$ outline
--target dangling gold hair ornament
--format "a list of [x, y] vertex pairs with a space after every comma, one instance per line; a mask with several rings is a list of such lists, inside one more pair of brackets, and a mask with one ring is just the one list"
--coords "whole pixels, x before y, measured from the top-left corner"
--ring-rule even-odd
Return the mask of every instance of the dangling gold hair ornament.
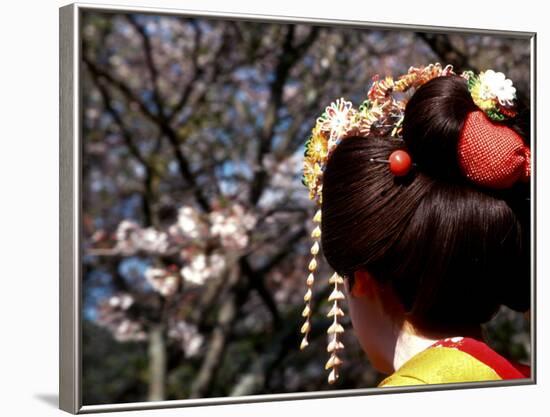
[[[403, 93], [411, 89], [415, 89], [435, 77], [454, 74], [450, 64], [443, 68], [438, 62], [421, 68], [411, 67], [407, 73], [394, 80], [390, 75], [380, 80], [378, 76], [373, 77], [373, 83], [368, 92], [367, 97], [357, 109], [348, 101], [341, 97], [326, 107], [322, 115], [318, 117], [305, 146], [302, 181], [309, 190], [309, 198], [315, 201], [316, 208], [313, 218], [314, 227], [311, 233], [313, 243], [310, 250], [312, 256], [308, 266], [309, 272], [306, 282], [305, 305], [302, 314], [305, 320], [301, 328], [302, 338], [300, 349], [305, 349], [309, 343], [308, 338], [311, 327], [311, 320], [313, 289], [315, 274], [318, 264], [317, 256], [320, 249], [321, 226], [322, 182], [323, 174], [328, 158], [337, 145], [344, 139], [351, 136], [361, 136], [367, 138], [373, 136], [384, 136], [401, 137], [401, 127], [407, 98], [395, 99], [392, 93]], [[345, 347], [340, 340], [344, 329], [338, 320], [345, 315], [339, 304], [345, 297], [341, 290], [344, 280], [338, 273], [334, 272], [327, 282], [334, 287], [328, 298], [331, 307], [326, 315], [334, 320], [327, 330], [329, 337], [327, 349], [329, 358], [325, 365], [326, 370], [330, 369], [327, 381], [332, 385], [339, 377], [339, 369], [343, 362], [337, 353]], [[405, 175], [412, 164], [406, 152], [400, 150], [398, 154], [390, 156], [389, 160], [375, 160], [371, 162], [383, 162], [389, 164], [394, 175]]]

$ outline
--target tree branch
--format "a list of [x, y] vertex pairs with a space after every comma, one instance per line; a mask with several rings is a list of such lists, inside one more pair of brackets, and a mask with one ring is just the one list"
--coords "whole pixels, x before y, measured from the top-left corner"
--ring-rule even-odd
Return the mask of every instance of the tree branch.
[[125, 15], [129, 22], [138, 33], [143, 42], [146, 63], [151, 80], [153, 93], [153, 99], [157, 107], [157, 113], [160, 119], [164, 121], [164, 106], [160, 94], [158, 84], [158, 71], [154, 61], [151, 42], [144, 28], [139, 24], [135, 15], [129, 14]]
[[291, 69], [316, 39], [318, 32], [318, 27], [313, 27], [304, 41], [295, 47], [292, 44], [294, 37], [294, 25], [289, 25], [276, 68], [274, 80], [271, 83], [270, 90], [270, 99], [267, 105], [263, 127], [260, 133], [260, 145], [256, 157], [256, 173], [251, 185], [249, 198], [252, 205], [256, 205], [262, 195], [268, 176], [263, 164], [264, 155], [270, 152], [275, 129], [278, 122], [278, 111], [282, 104], [282, 99], [283, 89]]
[[99, 78], [102, 78], [114, 87], [119, 90], [129, 103], [136, 103], [143, 115], [147, 117], [152, 122], [157, 125], [160, 123], [159, 117], [153, 113], [151, 111], [142, 100], [140, 100], [137, 96], [126, 84], [112, 76], [109, 72], [102, 69], [98, 66], [83, 52], [83, 60], [86, 65], [92, 74]]
[[140, 110], [147, 118], [157, 126], [162, 134], [166, 136], [174, 152], [180, 173], [191, 189], [201, 209], [206, 212], [210, 211], [210, 204], [203, 194], [201, 189], [196, 182], [194, 175], [190, 171], [188, 163], [179, 145], [179, 139], [176, 132], [167, 122], [157, 115], [153, 114], [141, 100], [137, 98], [130, 88], [93, 63], [84, 53], [83, 60], [91, 72], [96, 77], [103, 79], [116, 88], [123, 94], [127, 101], [137, 103]]
[[142, 199], [142, 204], [144, 215], [144, 224], [147, 228], [155, 223], [153, 213], [152, 203], [153, 193], [153, 178], [155, 175], [160, 176], [153, 164], [142, 155], [139, 149], [133, 141], [132, 136], [128, 129], [126, 128], [122, 119], [111, 103], [111, 98], [106, 88], [98, 78], [92, 75], [94, 82], [100, 93], [105, 108], [117, 125], [126, 144], [131, 154], [145, 167], [145, 181], [144, 179], [145, 192]]
[[192, 87], [197, 80], [201, 77], [204, 72], [204, 68], [198, 65], [198, 54], [202, 37], [202, 31], [194, 18], [188, 22], [194, 27], [195, 31], [193, 50], [191, 54], [191, 61], [193, 65], [193, 75], [190, 80], [186, 85], [178, 101], [171, 110], [168, 115], [168, 120], [172, 121], [174, 118], [186, 104], [192, 90]]
[[241, 275], [238, 261], [231, 266], [227, 283], [227, 288], [228, 292], [223, 302], [218, 311], [217, 323], [208, 342], [208, 350], [200, 368], [192, 384], [189, 397], [192, 398], [202, 398], [209, 390], [223, 356], [226, 347], [226, 343], [241, 304], [243, 295], [239, 294], [238, 287]]
[[460, 72], [463, 70], [470, 69], [477, 72], [476, 67], [472, 66], [467, 55], [454, 46], [451, 42], [448, 35], [435, 33], [416, 32], [417, 36], [421, 39], [425, 41], [428, 46], [432, 49], [435, 54], [439, 56], [444, 63], [453, 65], [454, 69]]
[[[271, 375], [275, 367], [280, 366], [282, 360], [289, 354], [298, 351], [299, 341], [302, 336], [299, 331], [303, 319], [300, 314], [302, 306], [293, 309], [292, 313], [289, 314], [289, 318], [284, 318], [287, 324], [283, 330], [277, 334], [276, 338], [268, 338], [262, 350], [263, 353], [257, 361], [251, 363], [246, 372], [242, 373], [241, 376], [230, 393], [231, 396], [236, 396], [256, 394], [261, 392], [265, 392], [271, 378]], [[331, 289], [328, 285], [314, 296], [312, 304], [312, 315], [318, 316], [317, 312], [321, 301], [327, 297]], [[315, 338], [325, 331], [327, 319], [321, 321], [314, 321], [313, 324], [310, 337]]]

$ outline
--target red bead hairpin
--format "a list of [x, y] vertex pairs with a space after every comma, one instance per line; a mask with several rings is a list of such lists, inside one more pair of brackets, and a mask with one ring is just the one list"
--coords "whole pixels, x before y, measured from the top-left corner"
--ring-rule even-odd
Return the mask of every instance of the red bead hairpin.
[[388, 160], [384, 160], [372, 158], [371, 157], [370, 162], [374, 162], [385, 163], [389, 164], [389, 168], [393, 175], [398, 176], [404, 176], [408, 174], [414, 165], [410, 156], [409, 153], [403, 150], [396, 150], [391, 153]]

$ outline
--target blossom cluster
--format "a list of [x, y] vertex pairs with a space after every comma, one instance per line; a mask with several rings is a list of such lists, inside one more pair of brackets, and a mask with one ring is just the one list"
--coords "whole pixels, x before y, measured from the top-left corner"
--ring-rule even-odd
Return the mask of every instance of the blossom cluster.
[[132, 255], [138, 253], [153, 255], [178, 254], [183, 265], [179, 270], [173, 267], [165, 268], [150, 266], [145, 271], [144, 276], [153, 289], [165, 297], [175, 294], [184, 282], [191, 285], [202, 285], [210, 278], [219, 276], [226, 267], [225, 252], [243, 250], [249, 245], [249, 233], [255, 227], [257, 220], [256, 216], [237, 203], [203, 214], [191, 206], [183, 206], [179, 208], [176, 222], [163, 230], [158, 230], [152, 227], [143, 228], [133, 221], [125, 220], [120, 223], [115, 233], [116, 242], [115, 250], [124, 255]]
[[116, 340], [121, 342], [128, 341], [140, 341], [145, 340], [147, 336], [140, 322], [129, 317], [127, 310], [133, 305], [134, 301], [133, 297], [129, 294], [125, 293], [117, 293], [103, 300], [99, 305], [97, 323], [102, 326], [108, 328]]
[[181, 347], [186, 357], [189, 358], [198, 354], [204, 342], [204, 336], [199, 333], [197, 326], [194, 325], [183, 320], [178, 320], [171, 323], [170, 324], [168, 332], [168, 336], [173, 339], [177, 340], [181, 343]]
[[[141, 341], [146, 340], [148, 336], [144, 325], [137, 320], [131, 318], [127, 313], [134, 303], [133, 297], [127, 293], [121, 292], [112, 295], [101, 302], [99, 306], [97, 323], [106, 328], [112, 333], [115, 339], [120, 342], [133, 341]], [[203, 346], [204, 338], [199, 332], [197, 326], [180, 319], [168, 321], [167, 336], [172, 339], [178, 341], [181, 345], [186, 357], [192, 357], [198, 354], [201, 347]]]
[[115, 249], [120, 253], [124, 255], [132, 255], [138, 252], [145, 252], [153, 254], [161, 254], [166, 253], [170, 246], [169, 235], [163, 231], [159, 231], [152, 227], [143, 228], [135, 222], [130, 220], [123, 220], [118, 226], [115, 235], [117, 241]]

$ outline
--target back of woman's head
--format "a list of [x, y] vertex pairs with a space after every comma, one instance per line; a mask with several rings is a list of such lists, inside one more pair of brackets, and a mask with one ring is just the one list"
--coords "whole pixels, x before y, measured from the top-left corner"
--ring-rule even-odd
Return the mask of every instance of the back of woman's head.
[[[478, 109], [472, 100], [464, 79], [457, 76], [446, 76], [433, 79], [418, 89], [407, 104], [403, 126], [403, 139], [350, 137], [344, 139], [331, 154], [323, 174], [322, 225], [322, 248], [327, 261], [341, 275], [352, 277], [355, 270], [362, 268], [368, 271], [378, 280], [391, 286], [416, 326], [433, 331], [461, 329], [488, 321], [503, 303], [520, 312], [529, 308], [529, 206], [525, 199], [528, 188], [519, 185], [506, 190], [497, 191], [482, 189], [469, 182], [461, 173], [457, 159], [457, 144], [464, 121], [469, 112]], [[404, 177], [394, 177], [386, 164], [369, 161], [385, 159], [396, 149], [407, 149], [416, 165], [412, 172]]]

